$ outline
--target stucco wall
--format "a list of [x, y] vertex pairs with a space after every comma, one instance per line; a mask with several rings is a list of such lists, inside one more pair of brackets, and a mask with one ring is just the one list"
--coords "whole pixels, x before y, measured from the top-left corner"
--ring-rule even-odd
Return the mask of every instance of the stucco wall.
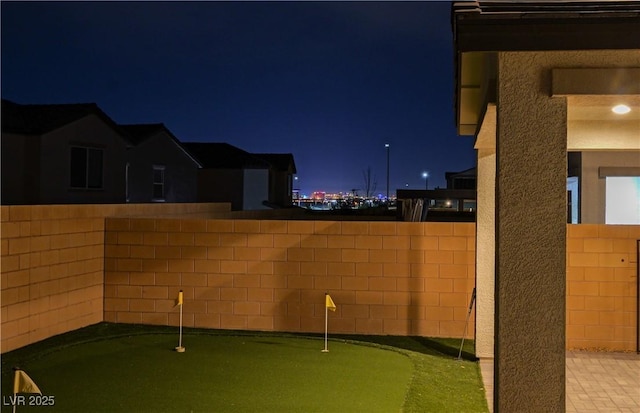
[[566, 98], [553, 96], [551, 85], [552, 71], [561, 68], [588, 68], [637, 67], [638, 51], [593, 51], [524, 52], [499, 52], [497, 72], [496, 207], [496, 271], [494, 404], [497, 411], [563, 411], [565, 391], [566, 305], [566, 226], [567, 111]]
[[235, 211], [243, 209], [243, 171], [235, 169], [208, 169], [204, 168], [198, 170], [198, 192], [197, 196], [198, 202], [231, 202], [231, 209]]
[[147, 139], [135, 147], [128, 149], [127, 154], [127, 159], [130, 163], [128, 180], [129, 190], [128, 196], [129, 202], [150, 202], [154, 201], [153, 192], [153, 165], [165, 166], [164, 177], [164, 201], [168, 203], [179, 202], [197, 202], [197, 182], [198, 168], [194, 161], [188, 156], [166, 132], [162, 131]]
[[14, 134], [2, 132], [0, 144], [1, 163], [2, 173], [0, 174], [1, 182], [1, 199], [3, 203], [8, 205], [19, 204], [33, 204], [38, 203], [39, 195], [40, 181], [38, 157], [37, 155], [40, 151], [40, 138], [37, 136], [30, 136]]
[[269, 200], [269, 169], [243, 169], [243, 199], [242, 210], [263, 210], [270, 208], [262, 203]]
[[476, 217], [477, 232], [476, 277], [478, 303], [482, 303], [476, 307], [476, 353], [478, 357], [493, 357], [494, 348], [495, 280], [495, 184], [496, 162], [495, 150], [478, 149], [478, 184], [477, 188], [478, 206]]
[[[95, 115], [92, 114], [48, 133], [42, 135], [39, 157], [40, 173], [40, 193], [39, 203], [45, 204], [96, 203], [120, 203], [125, 202], [125, 182], [126, 142], [120, 134]], [[70, 145], [99, 148], [103, 149], [103, 164], [102, 168], [103, 180], [101, 190], [70, 189]]]
[[550, 98], [550, 69], [559, 63], [550, 54], [534, 52], [499, 52], [497, 78], [496, 199], [496, 239], [494, 405], [497, 411], [533, 412], [538, 411], [563, 411], [565, 382], [565, 302], [566, 184], [567, 156], [566, 146], [566, 100], [559, 98]]

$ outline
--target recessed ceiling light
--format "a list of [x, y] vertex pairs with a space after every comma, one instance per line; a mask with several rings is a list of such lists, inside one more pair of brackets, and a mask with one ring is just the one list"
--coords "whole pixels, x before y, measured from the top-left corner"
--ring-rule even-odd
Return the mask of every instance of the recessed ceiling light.
[[612, 109], [613, 112], [617, 114], [626, 114], [630, 112], [631, 110], [629, 106], [622, 104], [621, 104], [614, 106]]

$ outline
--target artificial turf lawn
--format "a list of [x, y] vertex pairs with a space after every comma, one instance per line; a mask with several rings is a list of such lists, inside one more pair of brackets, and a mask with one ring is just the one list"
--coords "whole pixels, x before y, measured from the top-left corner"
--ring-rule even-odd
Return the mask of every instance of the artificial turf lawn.
[[[2, 356], [2, 396], [11, 395], [12, 365], [19, 365], [33, 378], [45, 395], [55, 395], [55, 407], [19, 407], [17, 411], [114, 412], [426, 412], [486, 412], [486, 408], [476, 363], [461, 361], [433, 350], [420, 351], [446, 344], [413, 339], [384, 337], [364, 342], [352, 341], [357, 337], [329, 340], [329, 353], [322, 353], [323, 341], [317, 337], [208, 330], [186, 330], [184, 338], [185, 354], [173, 351], [178, 336], [169, 329], [156, 327], [111, 325], [105, 323], [52, 338]], [[10, 411], [10, 406], [3, 406], [3, 411]]]

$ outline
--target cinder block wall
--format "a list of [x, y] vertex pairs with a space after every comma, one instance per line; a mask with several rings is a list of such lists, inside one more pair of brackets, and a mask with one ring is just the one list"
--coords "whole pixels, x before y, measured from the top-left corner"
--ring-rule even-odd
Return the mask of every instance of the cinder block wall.
[[[372, 334], [407, 334], [460, 337], [474, 280], [474, 224], [443, 223], [294, 221], [108, 218], [127, 216], [216, 216], [228, 213], [228, 204], [141, 204], [117, 205], [1, 206], [1, 238], [0, 297], [1, 349], [3, 353], [43, 339], [101, 321], [178, 325], [178, 313], [173, 303], [179, 289], [186, 291], [185, 324], [200, 327], [321, 332], [324, 327], [323, 293], [329, 291], [338, 305], [338, 312], [329, 314], [332, 332]], [[636, 240], [640, 239], [640, 226], [582, 225], [568, 225], [567, 250], [567, 348], [634, 350], [637, 321], [636, 272]], [[467, 336], [472, 338], [474, 321], [472, 315]]]
[[633, 351], [636, 345], [637, 319], [637, 243], [640, 238], [640, 226], [583, 224], [579, 225], [568, 225], [567, 242], [567, 347], [571, 349], [599, 349]]
[[0, 286], [1, 353], [6, 352], [43, 339], [88, 325], [103, 321], [104, 283], [104, 224], [105, 216], [165, 215], [194, 213], [200, 215], [229, 211], [228, 204], [128, 204], [124, 205], [52, 205], [30, 206], [2, 206], [0, 227], [1, 245]]
[[69, 206], [43, 207], [17, 206], [2, 206], [1, 245], [2, 250], [1, 273], [2, 292], [1, 296], [2, 352], [21, 347], [48, 337], [101, 321], [103, 308], [104, 220], [87, 214], [86, 208]]
[[[328, 291], [339, 309], [330, 315], [329, 328], [335, 333], [410, 335], [461, 337], [474, 284], [475, 225], [466, 223], [352, 222], [306, 221], [127, 219], [109, 218], [106, 223], [105, 274], [105, 321], [167, 325], [178, 325], [179, 311], [174, 305], [179, 289], [184, 291], [184, 326], [209, 328], [314, 332], [324, 332], [324, 293]], [[469, 323], [468, 337], [473, 337], [473, 316]]]

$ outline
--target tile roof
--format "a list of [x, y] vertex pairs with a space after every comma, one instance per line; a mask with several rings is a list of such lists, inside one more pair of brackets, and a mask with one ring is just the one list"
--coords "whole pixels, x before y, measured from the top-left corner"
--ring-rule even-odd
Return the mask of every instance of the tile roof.
[[202, 165], [199, 160], [195, 158], [191, 152], [187, 150], [184, 146], [163, 123], [155, 123], [151, 124], [135, 124], [119, 125], [120, 128], [126, 133], [129, 141], [135, 146], [139, 145], [159, 133], [163, 132], [172, 140], [179, 150], [183, 152], [188, 157], [200, 168]]
[[471, 9], [478, 9], [482, 13], [506, 14], [504, 13], [532, 14], [536, 13], [541, 14], [548, 14], [552, 13], [561, 14], [591, 14], [598, 13], [602, 14], [607, 13], [636, 13], [640, 12], [640, 1], [636, 0], [522, 0], [513, 1], [503, 0], [476, 0], [474, 1], [456, 3], [455, 7]]
[[119, 125], [127, 134], [129, 139], [134, 145], [138, 145], [157, 133], [164, 130], [168, 132], [170, 136], [174, 137], [165, 127], [163, 123], [157, 123], [153, 124], [133, 124]]
[[227, 169], [268, 169], [271, 165], [266, 161], [259, 157], [227, 143], [211, 143], [189, 142], [185, 142], [181, 144], [200, 164], [204, 168]]
[[110, 118], [94, 103], [68, 104], [35, 104], [23, 105], [2, 98], [1, 112], [2, 132], [29, 135], [39, 135], [50, 132], [92, 114], [99, 117], [114, 129], [129, 143], [136, 146], [158, 133], [164, 131], [176, 144], [183, 151], [195, 161], [198, 166], [206, 168], [257, 168], [264, 169], [271, 168], [281, 171], [297, 172], [292, 154], [252, 154], [227, 143], [208, 143], [190, 142], [182, 143], [169, 131], [163, 123], [118, 125]]
[[456, 55], [469, 51], [530, 51], [593, 50], [620, 50], [640, 48], [640, 1], [636, 0], [527, 0], [523, 1], [495, 0], [476, 0], [474, 1], [454, 2], [452, 6], [452, 20]]
[[473, 176], [473, 177], [477, 176], [477, 170], [476, 166], [471, 168], [457, 172], [445, 172], [445, 175], [448, 180], [449, 177], [458, 176]]
[[29, 135], [39, 135], [50, 132], [92, 114], [97, 116], [114, 129], [119, 132], [124, 136], [122, 130], [94, 103], [66, 104], [36, 104], [22, 105], [2, 98], [1, 110], [2, 114], [2, 131], [8, 133], [13, 133]]
[[269, 163], [275, 169], [279, 171], [288, 172], [293, 173], [293, 174], [297, 173], [293, 155], [290, 153], [283, 154], [273, 153], [258, 153], [254, 155], [263, 159]]

